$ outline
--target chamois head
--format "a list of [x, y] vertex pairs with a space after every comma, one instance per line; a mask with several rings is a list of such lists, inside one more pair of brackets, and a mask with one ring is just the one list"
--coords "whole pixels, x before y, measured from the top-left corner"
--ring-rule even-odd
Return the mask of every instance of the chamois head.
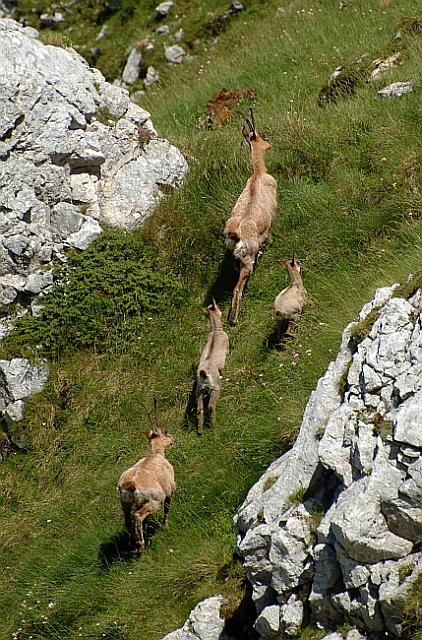
[[285, 263], [279, 261], [279, 264], [288, 271], [294, 271], [300, 274], [301, 272], [301, 267], [295, 255], [295, 253], [293, 253], [292, 258], [288, 261]]
[[152, 411], [149, 411], [143, 403], [142, 405], [147, 413], [151, 426], [151, 432], [139, 432], [143, 435], [150, 440], [151, 444], [157, 438], [159, 438], [164, 449], [173, 444], [175, 440], [174, 435], [170, 434], [164, 429], [159, 425], [157, 411], [156, 400], [154, 397], [154, 416], [152, 416]]
[[270, 140], [265, 137], [263, 133], [258, 130], [253, 114], [252, 108], [250, 108], [250, 119], [246, 117], [243, 113], [239, 111], [249, 128], [249, 132], [245, 125], [243, 125], [242, 132], [243, 136], [250, 146], [260, 150], [264, 152], [272, 147]]
[[216, 302], [214, 298], [212, 298], [212, 302], [207, 308], [201, 307], [202, 311], [209, 317], [211, 315], [216, 315], [221, 318], [222, 312], [220, 308]]

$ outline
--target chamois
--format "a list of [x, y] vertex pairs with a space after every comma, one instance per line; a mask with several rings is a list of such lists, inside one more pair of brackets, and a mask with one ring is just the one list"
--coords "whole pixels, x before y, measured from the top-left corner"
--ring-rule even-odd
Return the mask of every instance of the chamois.
[[[172, 464], [165, 457], [165, 449], [173, 443], [175, 438], [159, 426], [157, 415], [156, 401], [154, 398], [154, 421], [150, 413], [143, 404], [152, 427], [150, 432], [140, 432], [150, 440], [152, 452], [120, 475], [117, 487], [120, 493], [120, 499], [125, 521], [125, 528], [135, 543], [139, 555], [145, 548], [145, 544], [143, 532], [143, 522], [145, 518], [159, 510], [164, 503], [164, 512], [163, 527], [167, 525], [167, 519], [173, 494], [176, 488]], [[131, 510], [133, 505], [135, 506], [134, 521], [132, 526]]]
[[229, 319], [232, 324], [236, 323], [239, 311], [240, 301], [245, 287], [252, 273], [257, 255], [270, 235], [272, 225], [277, 205], [276, 194], [277, 183], [273, 177], [268, 174], [264, 161], [264, 154], [273, 145], [258, 131], [253, 115], [250, 108], [251, 121], [241, 112], [250, 130], [243, 125], [242, 134], [250, 146], [253, 169], [253, 174], [248, 180], [245, 188], [238, 199], [225, 226], [224, 232], [226, 245], [233, 253], [235, 260], [235, 267], [239, 274], [238, 282], [234, 290]]
[[290, 284], [277, 295], [274, 304], [274, 309], [276, 318], [278, 341], [280, 343], [283, 337], [291, 336], [293, 332], [293, 326], [298, 320], [306, 303], [307, 297], [307, 292], [302, 281], [300, 265], [293, 252], [292, 259], [285, 263], [279, 262], [287, 271], [290, 277]]
[[202, 309], [209, 318], [210, 322], [210, 330], [205, 348], [203, 349], [197, 371], [196, 389], [197, 409], [197, 433], [201, 434], [203, 430], [204, 398], [205, 393], [209, 391], [209, 399], [208, 406], [212, 424], [215, 420], [216, 404], [219, 398], [221, 385], [220, 378], [221, 373], [224, 367], [226, 356], [229, 351], [229, 342], [228, 337], [222, 327], [221, 317], [222, 313], [214, 298], [212, 302], [207, 308]]

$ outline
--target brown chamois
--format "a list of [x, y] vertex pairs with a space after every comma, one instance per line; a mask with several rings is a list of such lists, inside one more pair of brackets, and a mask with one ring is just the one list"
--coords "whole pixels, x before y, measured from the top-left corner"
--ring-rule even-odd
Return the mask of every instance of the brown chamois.
[[278, 294], [274, 302], [274, 306], [277, 328], [278, 342], [280, 343], [283, 337], [290, 336], [293, 334], [293, 326], [299, 319], [307, 300], [307, 292], [302, 281], [300, 264], [293, 253], [292, 259], [285, 263], [279, 262], [288, 272], [290, 279], [290, 284]]
[[234, 290], [229, 319], [232, 324], [236, 323], [239, 311], [241, 297], [248, 280], [252, 273], [257, 255], [270, 235], [272, 225], [277, 205], [276, 192], [277, 183], [273, 177], [268, 174], [264, 161], [265, 152], [272, 147], [271, 142], [258, 131], [253, 114], [250, 108], [251, 121], [242, 114], [249, 128], [249, 132], [244, 124], [242, 131], [243, 136], [250, 146], [253, 169], [253, 174], [248, 180], [245, 188], [236, 203], [226, 224], [224, 231], [226, 245], [234, 255], [235, 261], [235, 267], [239, 274], [238, 282]]
[[[145, 518], [159, 510], [164, 503], [164, 514], [163, 527], [167, 525], [167, 519], [173, 494], [176, 488], [172, 464], [165, 457], [165, 449], [174, 443], [175, 438], [159, 426], [157, 415], [156, 401], [154, 398], [154, 422], [149, 411], [145, 407], [152, 427], [150, 432], [140, 432], [150, 440], [152, 452], [123, 473], [120, 478], [117, 487], [120, 493], [120, 500], [124, 516], [126, 530], [134, 541], [138, 554], [145, 550], [145, 544], [143, 532], [143, 522]], [[135, 506], [134, 521], [132, 526], [131, 510], [133, 505]]]
[[202, 309], [209, 318], [210, 322], [210, 330], [205, 348], [203, 349], [197, 371], [196, 391], [197, 407], [197, 433], [201, 434], [203, 430], [204, 395], [209, 392], [209, 399], [208, 406], [212, 424], [215, 419], [216, 405], [220, 395], [221, 382], [220, 378], [225, 362], [226, 356], [229, 351], [229, 342], [227, 334], [223, 330], [221, 319], [222, 314], [221, 310], [213, 298], [213, 302], [206, 308]]

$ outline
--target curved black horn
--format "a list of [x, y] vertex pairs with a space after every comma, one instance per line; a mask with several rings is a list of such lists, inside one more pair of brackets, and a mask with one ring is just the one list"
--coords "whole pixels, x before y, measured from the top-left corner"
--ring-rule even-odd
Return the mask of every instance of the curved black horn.
[[152, 419], [151, 412], [147, 408], [144, 403], [141, 403], [141, 405], [144, 409], [146, 412], [148, 416], [149, 421], [151, 425], [152, 429], [154, 429], [154, 423]]
[[253, 113], [251, 106], [249, 109], [252, 123], [253, 127], [253, 131], [256, 135], [257, 133], [257, 129], [256, 124]]
[[255, 133], [254, 127], [253, 126], [250, 120], [246, 117], [244, 113], [239, 110], [237, 110], [237, 114], [238, 112], [244, 119], [248, 125], [251, 133]]
[[159, 424], [157, 409], [157, 404], [155, 396], [154, 399], [154, 410], [155, 424], [156, 428], [161, 428]]
[[291, 259], [292, 266], [295, 266], [295, 254], [293, 251], [292, 261]]

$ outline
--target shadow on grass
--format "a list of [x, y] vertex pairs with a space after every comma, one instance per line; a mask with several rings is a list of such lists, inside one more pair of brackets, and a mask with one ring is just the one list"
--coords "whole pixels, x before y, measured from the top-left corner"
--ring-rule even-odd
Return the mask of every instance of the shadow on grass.
[[[108, 541], [100, 545], [99, 554], [99, 558], [102, 569], [107, 571], [111, 569], [113, 564], [117, 562], [129, 562], [138, 557], [135, 547], [126, 531], [123, 530], [116, 534]], [[163, 516], [162, 510], [143, 522], [143, 529], [145, 544], [146, 548], [151, 542], [151, 540], [157, 530], [161, 529]]]
[[108, 571], [116, 561], [129, 561], [134, 557], [135, 553], [134, 547], [128, 534], [124, 531], [121, 531], [115, 535], [108, 541], [101, 544], [99, 551], [99, 559], [101, 564], [101, 568]]
[[197, 406], [195, 390], [196, 388], [196, 365], [192, 363], [191, 367], [190, 376], [193, 381], [191, 390], [189, 396], [185, 409], [182, 424], [182, 428], [188, 431], [196, 431], [197, 426], [196, 411]]
[[273, 331], [263, 338], [262, 346], [266, 349], [272, 350], [274, 349], [278, 350], [282, 350], [283, 348], [283, 343], [279, 344], [278, 337], [277, 329], [276, 327], [272, 330]]
[[239, 274], [234, 267], [234, 258], [230, 251], [227, 249], [216, 279], [208, 291], [203, 305], [209, 305], [213, 297], [219, 306], [231, 300], [233, 294], [233, 290], [237, 283]]

